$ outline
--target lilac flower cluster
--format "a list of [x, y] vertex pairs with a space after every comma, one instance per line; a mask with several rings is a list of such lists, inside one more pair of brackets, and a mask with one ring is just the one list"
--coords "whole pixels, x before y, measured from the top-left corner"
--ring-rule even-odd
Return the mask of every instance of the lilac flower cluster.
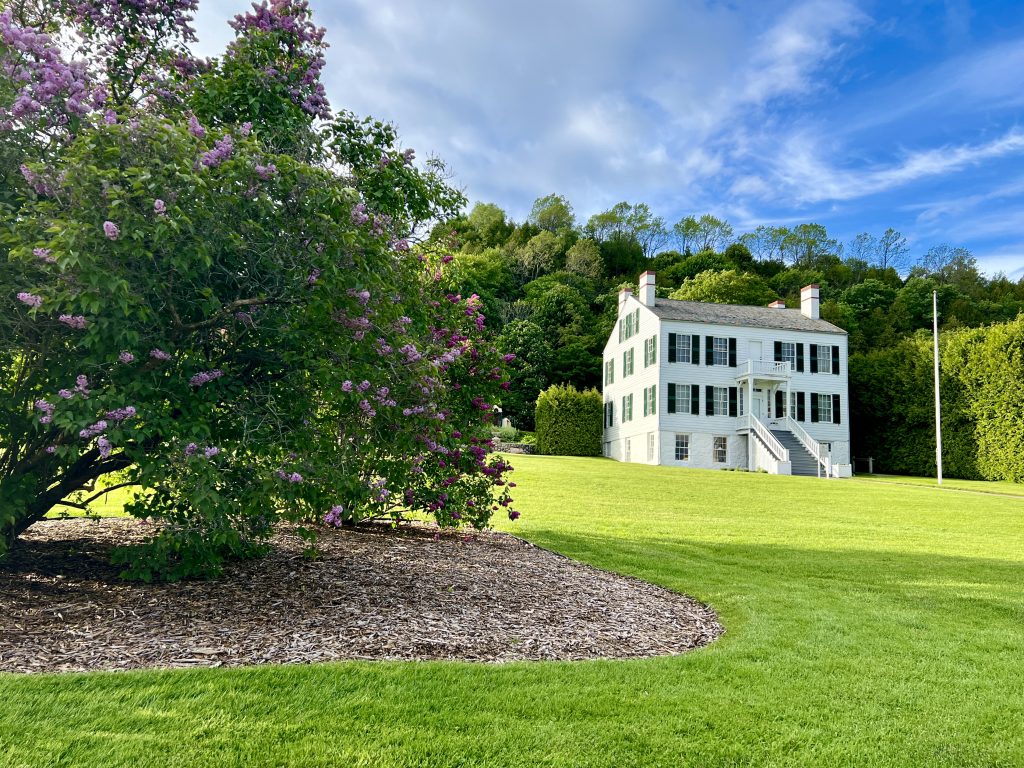
[[330, 109], [325, 90], [319, 78], [326, 62], [323, 51], [326, 47], [324, 40], [325, 30], [313, 24], [306, 0], [271, 0], [269, 5], [265, 1], [253, 7], [253, 13], [239, 14], [229, 23], [240, 37], [229, 46], [228, 55], [237, 55], [241, 49], [240, 40], [246, 31], [254, 30], [264, 34], [276, 34], [285, 38], [282, 42], [290, 50], [298, 54], [302, 61], [295, 69], [299, 75], [282, 73], [273, 67], [264, 68], [266, 77], [288, 84], [288, 92], [293, 102], [309, 115], [325, 120], [330, 117]]
[[130, 352], [125, 350], [121, 352], [118, 357], [119, 361], [124, 364], [130, 364], [135, 360], [135, 356]]
[[54, 406], [44, 399], [39, 399], [35, 401], [35, 407], [39, 410], [43, 411], [44, 415], [40, 417], [39, 421], [43, 424], [51, 423], [55, 409]]
[[119, 238], [120, 232], [118, 225], [110, 220], [104, 222], [103, 227], [104, 232], [107, 238], [115, 242]]
[[363, 203], [358, 203], [351, 210], [351, 221], [358, 226], [361, 226], [369, 221], [370, 217], [366, 212], [366, 205]]
[[344, 512], [344, 507], [341, 505], [335, 505], [323, 516], [323, 522], [328, 525], [332, 525], [339, 528], [343, 523], [342, 516]]
[[101, 458], [108, 458], [112, 451], [112, 445], [106, 436], [100, 436], [97, 441], [97, 445]]
[[0, 40], [3, 50], [0, 60], [0, 70], [16, 88], [15, 98], [9, 108], [0, 108], [0, 125], [9, 130], [15, 120], [37, 124], [47, 109], [55, 113], [45, 121], [51, 124], [65, 125], [70, 116], [84, 116], [89, 110], [93, 95], [90, 91], [84, 62], [66, 63], [50, 35], [23, 27], [15, 23], [12, 10], [8, 9], [0, 13]]
[[195, 115], [190, 115], [188, 123], [188, 130], [194, 137], [202, 139], [206, 136], [206, 131]]
[[275, 474], [278, 478], [294, 484], [302, 483], [305, 479], [298, 472], [288, 473], [283, 470], [277, 470]]
[[35, 248], [33, 251], [33, 255], [44, 262], [50, 264], [56, 264], [56, 259], [51, 256], [51, 251], [47, 248]]
[[153, 210], [156, 214], [162, 216], [166, 215], [166, 205], [163, 200], [158, 198], [154, 200]]
[[224, 375], [220, 369], [213, 369], [213, 370], [197, 373], [190, 380], [190, 385], [194, 387], [199, 387]]
[[201, 165], [210, 168], [216, 167], [229, 158], [233, 152], [234, 148], [233, 139], [230, 134], [225, 134], [223, 137], [215, 142], [214, 148], [201, 154], [199, 161]]
[[[205, 459], [210, 459], [216, 456], [220, 453], [220, 448], [216, 446], [206, 446], [203, 450], [203, 455]], [[197, 454], [199, 447], [195, 442], [189, 442], [184, 451], [185, 457], [190, 457]]]
[[19, 292], [17, 295], [18, 300], [27, 305], [34, 308], [38, 308], [43, 303], [43, 299], [39, 296], [28, 292]]
[[75, 316], [68, 314], [62, 314], [58, 317], [58, 321], [74, 329], [81, 330], [85, 328], [87, 324], [86, 318], [83, 316]]
[[150, 351], [150, 357], [156, 360], [161, 361], [168, 361], [172, 359], [172, 356], [166, 352], [158, 348], [155, 348]]
[[132, 406], [127, 406], [109, 411], [105, 413], [106, 418], [116, 422], [120, 422], [133, 417], [137, 414], [136, 408]]
[[79, 436], [84, 439], [90, 439], [104, 432], [108, 427], [108, 423], [104, 420], [100, 420], [95, 423], [79, 431]]
[[277, 171], [276, 166], [272, 163], [266, 164], [268, 165], [255, 164], [254, 169], [257, 175], [263, 180], [269, 180]]

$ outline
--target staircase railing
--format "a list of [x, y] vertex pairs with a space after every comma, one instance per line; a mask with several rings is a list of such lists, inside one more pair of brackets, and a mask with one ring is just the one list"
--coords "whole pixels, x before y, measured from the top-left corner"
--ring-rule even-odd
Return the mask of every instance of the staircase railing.
[[778, 462], [790, 462], [789, 452], [774, 435], [769, 428], [752, 414], [746, 414], [738, 419], [741, 428], [746, 428], [753, 432], [765, 447]]
[[797, 421], [787, 414], [785, 421], [786, 428], [795, 436], [816, 461], [818, 476], [831, 477], [831, 457], [827, 448], [811, 437]]

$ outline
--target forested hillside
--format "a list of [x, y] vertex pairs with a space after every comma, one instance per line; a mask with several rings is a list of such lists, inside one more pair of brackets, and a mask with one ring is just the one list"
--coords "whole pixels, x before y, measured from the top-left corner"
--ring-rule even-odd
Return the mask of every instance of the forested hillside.
[[[621, 203], [584, 221], [577, 220], [569, 200], [555, 193], [536, 200], [526, 222], [515, 222], [497, 205], [479, 202], [466, 214], [434, 229], [430, 239], [454, 249], [458, 280], [465, 293], [479, 293], [503, 352], [516, 354], [511, 388], [503, 403], [504, 412], [521, 428], [532, 429], [536, 395], [549, 384], [572, 383], [579, 387], [600, 386], [601, 352], [614, 321], [617, 291], [624, 286], [634, 287], [640, 271], [656, 270], [659, 296], [726, 303], [761, 305], [777, 299], [798, 307], [800, 287], [812, 282], [821, 285], [822, 317], [849, 331], [852, 399], [863, 407], [854, 413], [854, 454], [878, 456], [880, 470], [925, 473], [935, 471], [928, 413], [915, 414], [909, 422], [894, 418], [890, 405], [878, 402], [879, 392], [892, 392], [895, 380], [912, 382], [905, 391], [931, 395], [918, 355], [909, 354], [914, 338], [931, 328], [932, 290], [938, 290], [940, 329], [946, 331], [1012, 321], [1024, 308], [1024, 282], [980, 275], [974, 256], [967, 249], [946, 243], [917, 253], [899, 232], [863, 233], [846, 244], [830, 236], [825, 227], [811, 222], [790, 227], [761, 226], [751, 232], [738, 232], [727, 222], [710, 215], [688, 216], [671, 225], [653, 214], [646, 204]], [[964, 476], [978, 476], [977, 460], [952, 461]]]

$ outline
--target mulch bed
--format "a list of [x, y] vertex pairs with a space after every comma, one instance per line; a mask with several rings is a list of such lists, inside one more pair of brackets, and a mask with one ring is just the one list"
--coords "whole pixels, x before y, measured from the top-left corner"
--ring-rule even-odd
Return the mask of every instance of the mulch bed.
[[395, 530], [381, 526], [322, 532], [319, 560], [303, 558], [304, 541], [286, 529], [275, 536], [271, 554], [265, 559], [232, 564], [220, 580], [149, 585], [121, 582], [109, 560], [111, 548], [140, 538], [148, 531], [133, 519], [79, 519], [41, 522], [30, 529], [0, 568], [0, 672], [86, 671], [162, 667], [233, 666], [270, 663], [306, 663], [350, 659], [514, 661], [644, 657], [681, 653], [710, 643], [724, 631], [712, 609], [692, 599], [638, 580], [601, 571], [504, 534], [443, 532], [425, 525]]

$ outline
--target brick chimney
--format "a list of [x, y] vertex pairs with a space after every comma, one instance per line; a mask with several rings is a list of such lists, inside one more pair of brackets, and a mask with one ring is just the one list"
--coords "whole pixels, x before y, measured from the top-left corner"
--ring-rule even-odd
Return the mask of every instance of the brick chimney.
[[621, 313], [623, 305], [624, 305], [629, 297], [632, 296], [632, 292], [629, 288], [625, 288], [620, 291], [618, 297], [618, 304], [619, 312]]
[[781, 300], [777, 300], [767, 305], [769, 308], [782, 309], [786, 308], [785, 302]]
[[651, 271], [646, 271], [640, 275], [638, 297], [641, 303], [649, 307], [655, 306], [655, 273]]
[[813, 319], [820, 319], [820, 311], [819, 285], [811, 284], [801, 288], [801, 313], [806, 317]]

